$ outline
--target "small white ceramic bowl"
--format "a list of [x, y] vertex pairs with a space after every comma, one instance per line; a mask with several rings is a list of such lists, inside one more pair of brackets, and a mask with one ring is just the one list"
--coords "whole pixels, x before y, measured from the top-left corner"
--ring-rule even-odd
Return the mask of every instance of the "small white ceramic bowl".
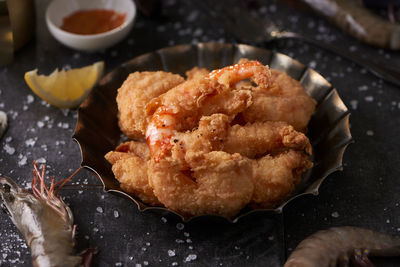
[[[49, 5], [46, 12], [46, 22], [50, 32], [61, 43], [71, 48], [83, 51], [98, 51], [110, 47], [123, 39], [131, 31], [136, 15], [136, 6], [133, 0], [54, 0]], [[87, 35], [75, 34], [62, 30], [61, 27], [64, 18], [79, 10], [90, 10], [93, 9], [107, 9], [126, 14], [125, 21], [119, 27], [103, 33]]]

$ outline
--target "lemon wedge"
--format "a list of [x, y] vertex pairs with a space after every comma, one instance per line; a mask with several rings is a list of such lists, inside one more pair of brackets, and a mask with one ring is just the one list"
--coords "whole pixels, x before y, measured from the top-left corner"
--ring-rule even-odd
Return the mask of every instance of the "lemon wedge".
[[80, 68], [76, 68], [68, 70], [55, 70], [49, 75], [37, 75], [37, 69], [26, 72], [24, 76], [26, 82], [33, 92], [42, 99], [50, 104], [60, 108], [75, 108], [83, 101], [90, 91], [102, 76], [104, 69], [104, 63], [102, 60], [91, 65]]

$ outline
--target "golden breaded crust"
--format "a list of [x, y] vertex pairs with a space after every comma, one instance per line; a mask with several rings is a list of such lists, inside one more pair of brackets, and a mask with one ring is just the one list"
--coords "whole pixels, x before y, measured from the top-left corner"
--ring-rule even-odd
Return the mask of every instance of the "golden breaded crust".
[[179, 75], [157, 70], [156, 72], [137, 72], [130, 74], [118, 90], [117, 98], [119, 125], [122, 132], [131, 139], [143, 139], [144, 137], [147, 125], [151, 117], [146, 114], [146, 106], [150, 101], [171, 89], [184, 81], [184, 78]]

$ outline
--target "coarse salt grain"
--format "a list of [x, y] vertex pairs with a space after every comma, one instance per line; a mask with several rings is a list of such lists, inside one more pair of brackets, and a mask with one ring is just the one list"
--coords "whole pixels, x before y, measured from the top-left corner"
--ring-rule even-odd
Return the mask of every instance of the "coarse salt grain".
[[367, 96], [363, 99], [367, 102], [373, 102], [374, 98], [373, 96]]
[[113, 213], [115, 218], [118, 218], [119, 216], [119, 212], [115, 210], [114, 211]]
[[339, 217], [339, 213], [338, 212], [334, 212], [330, 215], [334, 218], [338, 218]]
[[371, 130], [367, 130], [366, 135], [371, 136], [375, 135], [373, 134], [375, 133]]
[[176, 227], [178, 230], [183, 230], [184, 228], [184, 224], [180, 223], [178, 223], [177, 222]]
[[197, 259], [197, 255], [195, 254], [190, 254], [186, 257], [185, 262], [188, 262], [193, 261]]
[[168, 250], [168, 255], [169, 257], [173, 257], [176, 256], [175, 250]]

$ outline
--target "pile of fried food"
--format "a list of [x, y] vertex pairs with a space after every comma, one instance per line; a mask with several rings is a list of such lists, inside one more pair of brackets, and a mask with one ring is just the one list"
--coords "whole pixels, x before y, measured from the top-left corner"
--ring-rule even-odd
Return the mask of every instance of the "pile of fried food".
[[163, 206], [184, 216], [215, 214], [227, 217], [233, 217], [245, 207], [257, 208], [273, 208], [284, 201], [300, 181], [302, 173], [313, 166], [309, 158], [312, 152], [309, 140], [304, 134], [311, 116], [314, 112], [316, 103], [305, 91], [301, 84], [283, 72], [269, 68], [258, 61], [250, 61], [242, 58], [238, 64], [210, 72], [206, 69], [194, 68], [186, 73], [186, 80], [179, 75], [162, 71], [146, 72], [136, 72], [129, 75], [118, 91], [117, 99], [120, 129], [131, 141], [120, 144], [115, 150], [108, 153], [104, 156], [112, 165], [112, 170], [122, 189], [151, 206]]

